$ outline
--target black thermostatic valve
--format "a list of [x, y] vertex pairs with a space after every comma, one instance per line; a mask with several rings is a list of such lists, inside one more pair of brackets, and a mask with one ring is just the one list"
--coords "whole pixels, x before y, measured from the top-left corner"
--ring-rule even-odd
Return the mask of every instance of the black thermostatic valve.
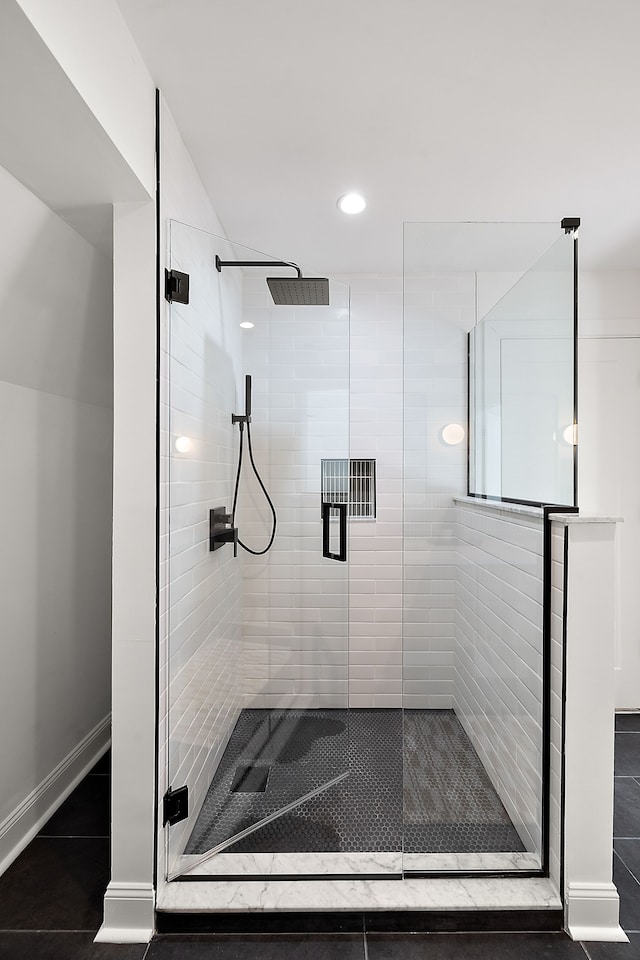
[[210, 509], [210, 526], [209, 531], [210, 547], [210, 551], [217, 550], [226, 543], [234, 543], [234, 555], [237, 555], [237, 549], [238, 531], [237, 527], [230, 526], [231, 521], [231, 517], [227, 512], [225, 507], [218, 507]]

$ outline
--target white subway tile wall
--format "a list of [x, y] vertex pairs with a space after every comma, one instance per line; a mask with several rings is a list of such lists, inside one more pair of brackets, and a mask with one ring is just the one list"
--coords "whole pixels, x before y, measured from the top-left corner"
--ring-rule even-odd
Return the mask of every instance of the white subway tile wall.
[[476, 505], [457, 504], [459, 550], [454, 693], [457, 714], [478, 753], [528, 852], [538, 853], [541, 848], [542, 743], [543, 519], [505, 512], [480, 504]]
[[403, 405], [403, 295], [401, 278], [366, 278], [350, 277], [351, 297], [351, 407], [350, 430], [351, 457], [376, 459], [376, 486], [377, 516], [375, 520], [351, 520], [349, 527], [350, 544], [349, 667], [349, 702], [352, 707], [400, 707], [402, 703], [402, 481]]
[[[214, 266], [217, 242], [204, 232], [175, 223], [171, 224], [171, 266], [190, 274], [190, 304], [173, 304], [163, 312], [161, 352], [162, 400], [161, 524], [160, 685], [161, 754], [169, 764], [161, 767], [161, 794], [167, 786], [189, 786], [190, 818], [171, 829], [172, 850], [178, 854], [183, 848], [220, 757], [241, 709], [243, 688], [241, 619], [242, 586], [240, 561], [234, 560], [231, 546], [209, 552], [209, 508], [215, 506], [231, 507], [234, 463], [234, 435], [230, 417], [237, 404], [241, 348], [239, 325], [241, 317], [241, 292], [238, 274], [218, 275]], [[178, 437], [189, 441], [184, 453], [175, 448]]]
[[403, 609], [404, 661], [403, 703], [406, 708], [455, 708], [454, 668], [456, 645], [455, 619], [458, 548], [456, 533], [456, 510], [452, 497], [466, 494], [466, 441], [451, 446], [442, 439], [442, 429], [449, 424], [467, 425], [467, 333], [474, 321], [474, 274], [449, 274], [435, 273], [406, 279], [404, 294], [404, 591]]
[[[330, 307], [273, 307], [263, 279], [244, 278], [244, 315], [254, 323], [253, 329], [243, 331], [244, 373], [252, 375], [253, 398], [251, 431], [254, 460], [277, 511], [277, 536], [271, 551], [263, 557], [243, 553], [244, 593], [245, 705], [253, 707], [292, 708], [346, 707], [348, 700], [348, 582], [346, 565], [322, 557], [321, 490], [321, 459], [349, 457], [349, 349], [348, 288], [332, 283]], [[237, 520], [241, 540], [256, 551], [264, 548], [270, 537], [271, 513], [245, 454]]]

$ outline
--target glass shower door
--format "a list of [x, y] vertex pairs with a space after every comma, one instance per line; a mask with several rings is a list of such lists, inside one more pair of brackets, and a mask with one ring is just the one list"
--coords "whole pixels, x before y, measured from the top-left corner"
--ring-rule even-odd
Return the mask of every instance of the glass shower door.
[[166, 699], [166, 732], [169, 802], [179, 808], [181, 789], [188, 793], [188, 815], [165, 822], [168, 880], [192, 870], [200, 876], [246, 874], [248, 861], [259, 875], [314, 872], [313, 856], [330, 851], [335, 839], [322, 819], [322, 802], [340, 790], [349, 772], [347, 522], [349, 489], [333, 490], [330, 500], [322, 491], [322, 460], [349, 462], [349, 288], [330, 281], [330, 305], [275, 305], [264, 279], [291, 277], [291, 267], [265, 266], [270, 257], [180, 223], [171, 222], [171, 269], [189, 275], [189, 302], [171, 301], [165, 355], [167, 481], [163, 506], [167, 516], [166, 570]]

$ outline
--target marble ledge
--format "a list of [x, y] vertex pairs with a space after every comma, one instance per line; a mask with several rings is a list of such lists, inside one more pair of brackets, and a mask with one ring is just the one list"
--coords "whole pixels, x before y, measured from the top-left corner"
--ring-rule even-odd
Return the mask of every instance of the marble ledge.
[[411, 911], [561, 909], [561, 900], [548, 878], [449, 878], [418, 879], [410, 878], [401, 880], [354, 880], [216, 881], [158, 883], [157, 910], [169, 912], [234, 912], [355, 911], [404, 910]]
[[[491, 511], [523, 515], [543, 520], [543, 508], [517, 504], [505, 503], [500, 501], [471, 497], [456, 496], [452, 498], [456, 504], [480, 508], [485, 508]], [[624, 522], [624, 517], [579, 513], [575, 514], [571, 513], [554, 513], [551, 520], [565, 524], [592, 523], [617, 523]]]
[[553, 522], [557, 522], [565, 525], [569, 525], [591, 523], [620, 523], [624, 522], [624, 518], [617, 516], [591, 515], [586, 514], [554, 514], [552, 518]]
[[485, 508], [491, 511], [514, 514], [531, 517], [542, 520], [543, 518], [543, 511], [541, 507], [535, 507], [522, 504], [518, 504], [508, 503], [496, 500], [484, 499], [479, 497], [457, 496], [453, 498], [454, 502], [461, 505]]

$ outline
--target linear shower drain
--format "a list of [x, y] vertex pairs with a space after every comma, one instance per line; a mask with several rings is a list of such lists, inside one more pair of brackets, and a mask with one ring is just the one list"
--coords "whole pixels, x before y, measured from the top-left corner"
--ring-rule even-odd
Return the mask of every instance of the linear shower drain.
[[245, 792], [249, 793], [260, 792], [265, 792], [270, 771], [270, 766], [237, 766], [229, 792]]

